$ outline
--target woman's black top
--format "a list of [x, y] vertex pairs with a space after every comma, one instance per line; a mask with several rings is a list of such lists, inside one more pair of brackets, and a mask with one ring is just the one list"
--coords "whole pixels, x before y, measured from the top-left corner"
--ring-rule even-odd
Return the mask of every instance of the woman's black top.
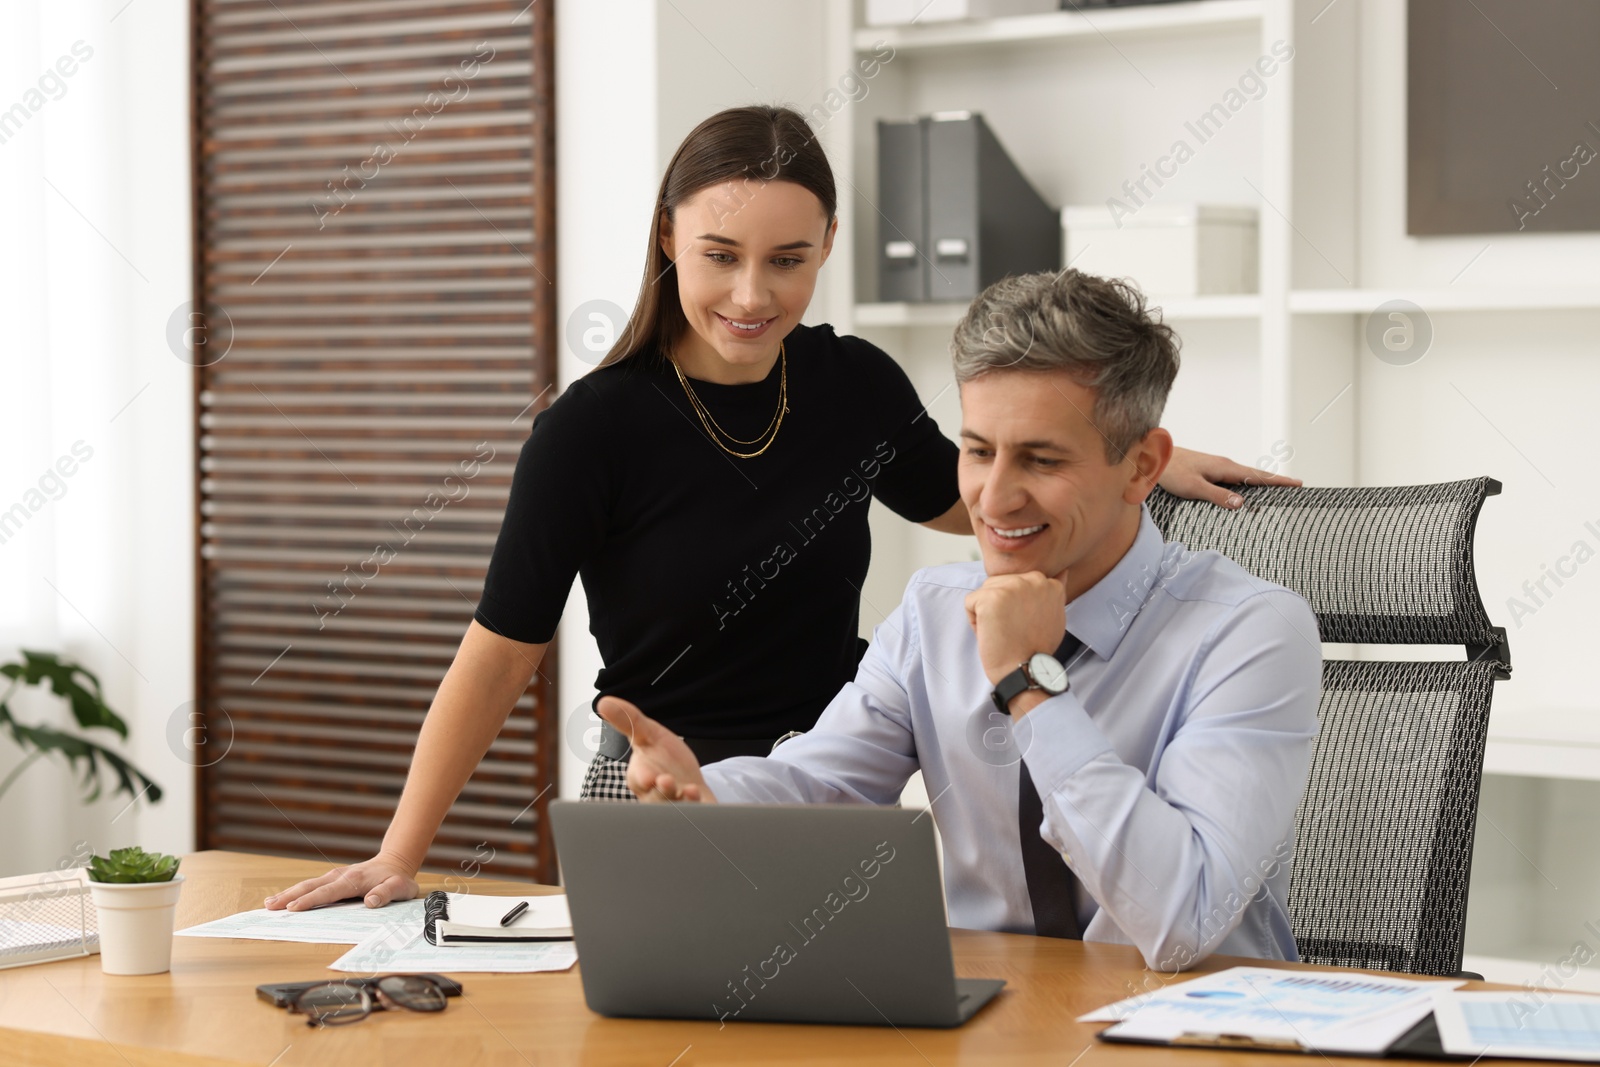
[[[480, 624], [513, 640], [544, 644], [554, 635], [575, 574], [581, 573], [593, 632], [604, 662], [595, 689], [627, 699], [681, 735], [706, 738], [770, 738], [811, 727], [830, 699], [853, 677], [866, 644], [857, 637], [860, 591], [870, 563], [869, 496], [874, 495], [911, 522], [935, 519], [957, 502], [957, 447], [941, 433], [898, 364], [873, 344], [823, 326], [798, 326], [786, 337], [788, 412], [770, 448], [757, 458], [735, 459], [710, 440], [667, 359], [649, 352], [579, 378], [537, 418], [517, 464], [505, 515], [475, 617]], [[777, 410], [781, 362], [763, 381], [741, 385], [689, 382], [718, 425], [736, 439], [759, 440]]]

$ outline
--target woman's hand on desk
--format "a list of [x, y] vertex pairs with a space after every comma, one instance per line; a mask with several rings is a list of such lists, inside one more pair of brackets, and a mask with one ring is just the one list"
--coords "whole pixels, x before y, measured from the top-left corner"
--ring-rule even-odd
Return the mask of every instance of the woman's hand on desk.
[[413, 876], [415, 872], [401, 863], [380, 854], [372, 859], [336, 869], [318, 877], [305, 880], [274, 896], [266, 898], [264, 904], [270, 910], [304, 910], [343, 899], [360, 897], [368, 907], [380, 907], [392, 901], [413, 899], [420, 891]]
[[715, 802], [716, 798], [704, 781], [698, 762], [686, 743], [665, 726], [648, 717], [634, 705], [618, 697], [601, 697], [596, 709], [600, 717], [629, 738], [632, 747], [627, 776], [627, 784], [640, 800], [648, 802], [674, 801]]

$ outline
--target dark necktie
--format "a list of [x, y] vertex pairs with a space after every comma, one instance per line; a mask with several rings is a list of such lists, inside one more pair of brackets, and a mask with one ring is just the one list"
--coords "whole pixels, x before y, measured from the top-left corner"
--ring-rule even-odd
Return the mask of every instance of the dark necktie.
[[[1041, 837], [1040, 829], [1043, 818], [1042, 802], [1024, 760], [1019, 762], [1019, 796], [1018, 815], [1024, 873], [1034, 916], [1037, 936], [1078, 939], [1082, 936], [1075, 910], [1077, 879], [1056, 850]], [[1064, 664], [1081, 648], [1081, 643], [1068, 632], [1055, 656]]]

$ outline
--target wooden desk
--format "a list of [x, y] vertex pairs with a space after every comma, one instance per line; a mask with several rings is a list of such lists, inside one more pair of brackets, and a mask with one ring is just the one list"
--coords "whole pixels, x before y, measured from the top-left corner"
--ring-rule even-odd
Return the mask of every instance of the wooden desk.
[[[606, 1019], [586, 1009], [577, 972], [518, 975], [462, 974], [463, 992], [441, 1015], [383, 1012], [354, 1025], [317, 1029], [255, 997], [257, 984], [338, 976], [325, 969], [347, 946], [177, 937], [170, 974], [121, 978], [101, 974], [98, 956], [0, 971], [0, 1060], [7, 1064], [136, 1067], [252, 1064], [273, 1066], [419, 1064], [435, 1067], [566, 1064], [690, 1067], [699, 1064], [945, 1065], [950, 1064], [1176, 1064], [1183, 1067], [1313, 1062], [1306, 1057], [1116, 1046], [1095, 1042], [1095, 1026], [1075, 1023], [1075, 1016], [1139, 991], [1141, 982], [1158, 980], [1132, 948], [970, 931], [952, 932], [958, 975], [1003, 978], [1009, 986], [966, 1027], [950, 1030], [880, 1028]], [[260, 906], [263, 897], [328, 868], [324, 864], [215, 851], [184, 857], [185, 888], [177, 911], [179, 928]], [[518, 894], [527, 886], [478, 878], [472, 881], [473, 892]], [[1218, 958], [1194, 973], [1252, 961]], [[1315, 1063], [1371, 1064], [1372, 1060], [1316, 1058]], [[423, 888], [439, 888], [444, 879], [424, 875]]]

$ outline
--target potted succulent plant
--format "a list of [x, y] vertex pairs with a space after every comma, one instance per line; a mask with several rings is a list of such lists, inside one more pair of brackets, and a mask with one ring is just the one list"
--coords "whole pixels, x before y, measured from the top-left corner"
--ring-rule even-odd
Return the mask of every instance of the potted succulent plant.
[[112, 850], [107, 858], [92, 855], [88, 867], [91, 895], [96, 907], [102, 971], [107, 974], [124, 975], [154, 974], [169, 971], [176, 907], [184, 876], [176, 872], [180, 861], [171, 855], [148, 853], [137, 847]]

